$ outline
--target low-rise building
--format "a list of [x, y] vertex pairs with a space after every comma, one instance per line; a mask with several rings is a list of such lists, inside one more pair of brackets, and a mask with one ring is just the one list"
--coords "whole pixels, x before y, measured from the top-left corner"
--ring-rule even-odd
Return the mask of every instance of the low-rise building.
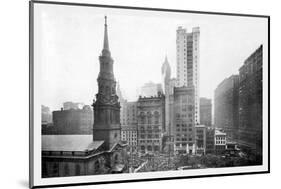
[[127, 160], [126, 150], [121, 144], [117, 144], [110, 149], [109, 151], [104, 149], [104, 141], [93, 141], [93, 135], [42, 135], [42, 178], [55, 177], [60, 177], [75, 176], [86, 175], [103, 174], [112, 173], [118, 171], [122, 172], [126, 167], [125, 167]]
[[121, 128], [121, 140], [127, 143], [129, 148], [130, 152], [135, 152], [137, 149], [138, 140], [137, 133], [137, 124], [133, 125], [123, 126]]
[[121, 125], [121, 140], [127, 143], [131, 152], [135, 151], [137, 148], [137, 124], [137, 102], [128, 102], [125, 100], [124, 100], [121, 105], [120, 117]]
[[204, 125], [197, 125], [195, 126], [196, 140], [196, 154], [200, 154], [204, 155], [206, 152], [206, 126]]
[[92, 131], [94, 120], [93, 112], [90, 106], [86, 105], [81, 109], [72, 109], [66, 110], [62, 109], [58, 111], [53, 111], [53, 125], [54, 123], [53, 133], [47, 133], [50, 134], [79, 134], [91, 134], [94, 132]]
[[223, 154], [225, 152], [226, 148], [226, 133], [223, 132], [217, 129], [216, 131], [215, 129], [215, 153], [218, 154]]
[[206, 154], [214, 154], [215, 152], [215, 129], [211, 127], [206, 127]]

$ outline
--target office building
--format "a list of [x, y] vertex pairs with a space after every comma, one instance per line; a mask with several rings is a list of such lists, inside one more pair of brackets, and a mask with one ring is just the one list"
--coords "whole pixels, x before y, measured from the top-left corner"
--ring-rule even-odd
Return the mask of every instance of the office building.
[[262, 130], [263, 116], [262, 112], [263, 90], [263, 86], [262, 84], [263, 80], [262, 76], [263, 74], [263, 70], [262, 66], [263, 62], [263, 47], [262, 45], [257, 49], [245, 60], [244, 64], [240, 67], [239, 72], [239, 138], [240, 142], [244, 143], [256, 150], [257, 154], [262, 155]]
[[214, 98], [215, 104], [214, 110], [215, 116], [215, 127], [224, 130], [230, 138], [235, 139], [237, 138], [238, 126], [238, 114], [239, 92], [239, 76], [237, 75], [233, 75], [228, 78], [224, 79], [218, 86], [215, 90], [215, 100]]
[[65, 134], [67, 135], [71, 135], [92, 134], [92, 129], [94, 121], [93, 112], [90, 106], [86, 105], [81, 109], [70, 109], [66, 110], [62, 109], [58, 111], [53, 111], [52, 115], [53, 119], [53, 128], [51, 132], [45, 134], [61, 135]]
[[143, 153], [160, 153], [162, 150], [162, 139], [164, 127], [164, 118], [165, 114], [164, 109], [165, 107], [164, 102], [165, 104], [165, 99], [164, 95], [159, 93], [158, 96], [150, 97], [140, 97], [137, 102], [138, 122], [138, 147], [140, 152]]
[[205, 125], [196, 125], [195, 128], [196, 145], [196, 154], [205, 155], [206, 151], [206, 129], [207, 129]]
[[205, 98], [200, 98], [200, 124], [207, 126], [212, 126], [212, 103], [211, 99]]
[[191, 88], [185, 87], [175, 87], [174, 90], [174, 120], [175, 124], [174, 131], [174, 149], [176, 153], [183, 153], [194, 154], [195, 152], [195, 106], [194, 93], [194, 89], [192, 86]]
[[194, 86], [195, 104], [195, 123], [199, 125], [200, 119], [200, 112], [199, 107], [200, 109], [199, 98], [200, 94], [199, 89], [199, 76], [200, 70], [199, 71], [200, 53], [200, 47], [199, 43], [200, 37], [200, 28], [195, 26], [189, 34], [187, 30], [181, 27], [178, 27], [177, 32], [176, 46], [177, 62], [177, 87], [189, 87]]

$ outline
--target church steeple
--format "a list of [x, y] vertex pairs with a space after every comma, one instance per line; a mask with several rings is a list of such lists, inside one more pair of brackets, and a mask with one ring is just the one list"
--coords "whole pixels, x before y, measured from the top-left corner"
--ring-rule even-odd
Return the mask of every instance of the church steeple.
[[114, 76], [113, 67], [113, 60], [110, 54], [108, 38], [107, 23], [107, 18], [105, 15], [104, 33], [104, 37], [102, 53], [99, 57], [100, 65], [100, 70], [97, 81], [98, 83], [98, 92], [96, 95], [96, 99], [93, 104], [94, 110], [94, 114], [95, 120], [94, 118], [93, 133], [93, 140], [100, 140], [105, 142], [104, 147], [108, 150], [115, 144], [120, 142], [121, 138], [120, 109], [120, 104], [118, 100], [118, 97], [116, 93], [116, 81]]
[[107, 23], [107, 16], [105, 16], [104, 32], [104, 40], [103, 45], [102, 56], [110, 56], [109, 43], [108, 38]]

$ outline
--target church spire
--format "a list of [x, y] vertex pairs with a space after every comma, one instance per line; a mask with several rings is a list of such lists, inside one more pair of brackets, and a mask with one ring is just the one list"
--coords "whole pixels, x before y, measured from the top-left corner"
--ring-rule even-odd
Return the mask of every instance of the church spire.
[[110, 56], [109, 45], [108, 38], [107, 23], [107, 16], [105, 16], [104, 32], [104, 40], [102, 54], [104, 56]]

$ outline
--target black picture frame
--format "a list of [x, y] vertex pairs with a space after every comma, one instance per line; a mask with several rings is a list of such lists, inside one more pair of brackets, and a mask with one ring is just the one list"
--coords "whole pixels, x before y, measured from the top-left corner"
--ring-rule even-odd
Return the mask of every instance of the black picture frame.
[[[96, 4], [78, 3], [63, 2], [49, 1], [44, 1], [31, 0], [29, 3], [29, 187], [32, 188], [62, 187], [71, 186], [94, 185], [101, 184], [124, 183], [137, 182], [166, 180], [183, 179], [199, 178], [212, 177], [233, 176], [240, 175], [263, 174], [270, 173], [270, 16], [268, 15], [251, 14], [231, 13], [220, 12], [198, 11], [189, 10], [167, 9], [160, 8], [138, 7], [125, 6], [107, 5]], [[264, 171], [252, 171], [240, 173], [215, 174], [211, 175], [205, 175], [185, 176], [177, 177], [142, 179], [126, 180], [114, 181], [92, 182], [81, 183], [59, 184], [47, 185], [41, 186], [33, 185], [33, 149], [33, 130], [34, 124], [33, 120], [34, 116], [34, 111], [33, 107], [34, 103], [34, 68], [33, 70], [34, 60], [33, 58], [34, 54], [34, 15], [34, 4], [49, 4], [56, 5], [75, 6], [98, 7], [106, 8], [123, 9], [143, 10], [148, 11], [174, 12], [181, 13], [207, 14], [208, 15], [218, 15], [231, 16], [264, 18], [267, 19], [268, 25], [268, 90], [268, 142], [267, 140], [268, 148], [268, 170]]]

